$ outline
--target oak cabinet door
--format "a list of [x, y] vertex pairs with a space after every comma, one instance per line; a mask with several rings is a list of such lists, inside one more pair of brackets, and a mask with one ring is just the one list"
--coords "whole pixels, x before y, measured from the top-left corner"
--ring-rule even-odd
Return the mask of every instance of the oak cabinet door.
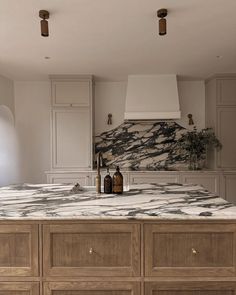
[[45, 225], [43, 230], [44, 248], [44, 275], [57, 276], [115, 276], [136, 276], [140, 274], [140, 230], [138, 224], [69, 224], [67, 225]]
[[0, 282], [0, 295], [39, 295], [39, 284], [35, 282]]
[[236, 295], [235, 288], [235, 283], [231, 282], [167, 282], [150, 282], [145, 284], [145, 295]]
[[235, 225], [224, 225], [220, 224], [210, 225], [204, 224], [200, 225], [192, 224], [187, 225], [175, 224], [168, 225], [146, 224], [145, 227], [145, 275], [148, 276], [229, 276], [235, 276]]
[[11, 225], [1, 224], [0, 227], [0, 276], [38, 276], [38, 225]]
[[140, 284], [136, 282], [107, 282], [104, 281], [102, 282], [49, 282], [44, 284], [44, 295], [140, 295]]

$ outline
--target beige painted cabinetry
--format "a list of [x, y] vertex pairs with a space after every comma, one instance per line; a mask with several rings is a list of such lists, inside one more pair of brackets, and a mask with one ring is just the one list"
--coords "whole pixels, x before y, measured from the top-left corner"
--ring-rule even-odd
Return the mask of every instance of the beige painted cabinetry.
[[236, 295], [236, 264], [235, 259], [236, 223], [232, 221], [197, 221], [139, 220], [118, 220], [96, 221], [91, 220], [71, 221], [60, 220], [56, 221], [0, 221], [0, 248], [0, 295], [132, 295]]
[[224, 173], [224, 179], [223, 183], [224, 183], [225, 196], [224, 196], [226, 200], [235, 204], [236, 202], [236, 173], [232, 173], [228, 172], [229, 173]]
[[78, 183], [83, 186], [88, 186], [92, 185], [91, 182], [91, 175], [90, 171], [84, 172], [71, 172], [73, 171], [67, 172], [62, 171], [58, 172], [52, 172], [50, 171], [46, 173], [47, 175], [47, 183], [66, 184], [73, 184]]
[[179, 183], [180, 181], [179, 173], [177, 172], [131, 172], [130, 175], [130, 184], [136, 184], [155, 183]]
[[210, 192], [218, 194], [220, 194], [220, 179], [221, 175], [219, 173], [215, 172], [204, 172], [198, 171], [200, 172], [194, 172], [184, 173], [186, 172], [181, 173], [181, 182], [184, 183], [193, 184], [197, 184], [201, 185], [205, 188]]
[[52, 110], [51, 146], [51, 168], [53, 171], [62, 170], [69, 170], [67, 171], [77, 170], [92, 169], [93, 157], [93, 125], [92, 121], [93, 115], [93, 81], [91, 76], [51, 76]]
[[235, 130], [236, 122], [236, 75], [217, 75], [206, 82], [206, 126], [214, 128], [216, 134], [222, 143], [223, 147], [221, 151], [214, 153], [209, 153], [209, 165], [214, 169], [225, 169], [223, 170], [232, 169], [236, 169], [236, 134]]

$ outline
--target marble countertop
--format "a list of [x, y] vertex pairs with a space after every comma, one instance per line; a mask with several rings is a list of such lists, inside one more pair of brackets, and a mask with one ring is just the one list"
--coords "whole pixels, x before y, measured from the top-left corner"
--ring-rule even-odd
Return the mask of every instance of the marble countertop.
[[72, 185], [52, 184], [25, 184], [21, 185], [14, 185], [0, 188], [0, 220], [80, 220], [89, 219], [93, 220], [114, 219], [138, 219], [142, 220], [149, 219], [168, 219], [173, 220], [196, 219], [236, 219], [236, 206], [215, 195], [210, 193], [198, 185], [164, 184], [138, 185], [134, 185], [122, 195], [116, 195], [96, 194], [94, 188], [90, 187], [85, 187], [76, 193], [71, 192]]

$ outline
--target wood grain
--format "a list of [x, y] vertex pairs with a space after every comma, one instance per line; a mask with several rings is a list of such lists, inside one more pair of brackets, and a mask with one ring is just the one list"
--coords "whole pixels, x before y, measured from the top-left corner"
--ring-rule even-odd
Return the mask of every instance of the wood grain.
[[140, 275], [140, 234], [139, 225], [135, 224], [112, 224], [108, 225], [102, 224], [90, 224], [86, 225], [80, 224], [74, 225], [44, 225], [44, 275], [69, 276], [74, 276], [79, 275], [84, 276], [91, 275], [96, 276], [103, 275], [108, 276], [112, 275], [127, 276]]

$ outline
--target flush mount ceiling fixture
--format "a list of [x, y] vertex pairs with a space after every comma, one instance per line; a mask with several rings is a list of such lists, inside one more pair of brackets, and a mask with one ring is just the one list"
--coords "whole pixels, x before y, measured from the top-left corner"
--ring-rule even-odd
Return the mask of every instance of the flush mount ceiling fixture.
[[164, 36], [162, 35], [166, 35], [167, 29], [166, 31], [167, 24], [166, 26], [166, 21], [165, 17], [166, 17], [168, 13], [167, 9], [163, 8], [157, 11], [157, 15], [159, 19], [159, 35]]
[[41, 27], [41, 36], [46, 37], [50, 36], [49, 35], [49, 31], [47, 18], [48, 20], [49, 18], [49, 12], [46, 10], [40, 10], [39, 12], [39, 16], [42, 20], [40, 21]]

